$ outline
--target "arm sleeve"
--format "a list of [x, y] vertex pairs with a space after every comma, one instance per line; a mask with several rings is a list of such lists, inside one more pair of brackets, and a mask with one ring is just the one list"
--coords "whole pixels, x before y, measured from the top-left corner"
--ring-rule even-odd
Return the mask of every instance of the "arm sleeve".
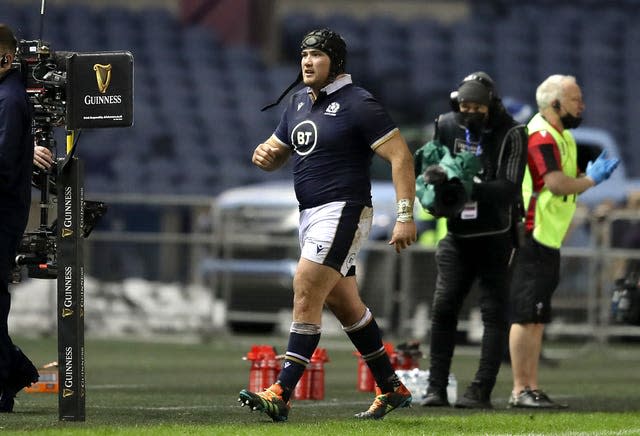
[[367, 144], [374, 149], [386, 140], [397, 127], [387, 112], [374, 97], [370, 95], [363, 99], [357, 110], [354, 111], [354, 118], [355, 124], [362, 134]]
[[506, 142], [504, 151], [501, 155], [496, 179], [487, 182], [475, 184], [473, 194], [474, 198], [479, 201], [497, 201], [507, 204], [520, 201], [521, 195], [521, 187], [527, 162], [527, 135], [524, 126], [517, 126], [509, 131], [505, 139]]
[[550, 172], [562, 170], [560, 155], [557, 144], [551, 135], [542, 131], [533, 134], [529, 140], [529, 166], [532, 174], [541, 177]]
[[282, 113], [280, 121], [273, 134], [277, 139], [291, 149], [293, 148], [289, 139], [288, 130], [288, 125], [287, 108]]

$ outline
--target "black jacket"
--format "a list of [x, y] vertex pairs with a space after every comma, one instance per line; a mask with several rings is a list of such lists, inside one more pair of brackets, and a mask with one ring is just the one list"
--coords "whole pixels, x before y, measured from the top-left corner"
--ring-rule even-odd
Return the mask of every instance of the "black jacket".
[[12, 232], [22, 233], [26, 226], [29, 214], [31, 195], [31, 181], [33, 169], [33, 156], [34, 148], [31, 130], [31, 122], [32, 116], [31, 105], [25, 90], [21, 75], [17, 70], [10, 70], [0, 80], [0, 229]]
[[[500, 103], [492, 106], [487, 127], [482, 134], [479, 142], [483, 152], [479, 155], [483, 169], [476, 178], [470, 200], [478, 205], [474, 212], [473, 208], [454, 218], [450, 218], [447, 222], [449, 232], [456, 236], [471, 237], [498, 234], [515, 230], [515, 225], [522, 212], [522, 201], [521, 186], [527, 162], [527, 134], [526, 127], [517, 123], [504, 109]], [[454, 111], [439, 116], [436, 122], [435, 137], [454, 154], [468, 148], [465, 128], [457, 123]], [[462, 219], [462, 215], [467, 215], [468, 219]]]

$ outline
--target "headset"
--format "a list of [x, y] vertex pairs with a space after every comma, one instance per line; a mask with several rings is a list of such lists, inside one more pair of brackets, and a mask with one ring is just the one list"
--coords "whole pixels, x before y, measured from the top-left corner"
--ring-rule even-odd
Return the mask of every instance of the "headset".
[[[495, 99], [494, 90], [495, 86], [492, 80], [485, 77], [477, 73], [472, 73], [465, 77], [458, 85], [457, 90], [465, 83], [471, 81], [475, 81], [479, 83], [485, 87], [488, 91], [491, 104], [490, 105], [491, 107], [494, 103]], [[458, 91], [456, 90], [450, 93], [450, 106], [454, 112], [459, 112]]]
[[0, 67], [3, 67], [9, 63], [9, 60], [6, 54], [1, 57], [3, 58], [0, 58]]

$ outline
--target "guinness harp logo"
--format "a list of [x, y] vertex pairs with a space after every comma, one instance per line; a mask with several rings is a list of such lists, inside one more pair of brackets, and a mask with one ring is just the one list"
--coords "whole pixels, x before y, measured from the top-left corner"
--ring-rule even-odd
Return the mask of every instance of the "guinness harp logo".
[[63, 398], [66, 398], [74, 395], [74, 391], [70, 389], [65, 388], [63, 391]]
[[67, 308], [63, 308], [62, 313], [62, 317], [65, 318], [69, 316], [72, 316], [74, 312], [73, 311], [72, 309]]
[[70, 236], [73, 235], [73, 230], [68, 229], [64, 228], [62, 228], [62, 237], [65, 238]]
[[111, 75], [112, 65], [110, 64], [105, 65], [101, 64], [94, 64], [93, 68], [96, 73], [96, 79], [99, 92], [103, 94], [107, 92], [111, 79]]

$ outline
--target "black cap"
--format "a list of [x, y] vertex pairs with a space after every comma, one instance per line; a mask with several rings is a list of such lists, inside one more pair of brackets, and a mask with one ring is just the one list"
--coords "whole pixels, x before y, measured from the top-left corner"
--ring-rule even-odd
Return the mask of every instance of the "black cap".
[[490, 76], [483, 72], [479, 71], [471, 74], [464, 78], [459, 86], [457, 96], [458, 102], [472, 102], [489, 106], [494, 95], [494, 83]]
[[[301, 49], [317, 49], [327, 54], [331, 60], [330, 71], [330, 75], [334, 77], [344, 72], [346, 63], [346, 44], [343, 38], [337, 33], [329, 29], [324, 29], [314, 30], [305, 35], [301, 43]], [[284, 97], [303, 80], [302, 72], [300, 72], [294, 81], [286, 88], [275, 102], [262, 108], [262, 112], [279, 104]]]
[[301, 49], [317, 49], [327, 54], [331, 60], [331, 67], [330, 71], [335, 75], [342, 74], [345, 70], [347, 52], [346, 43], [340, 35], [332, 30], [325, 28], [324, 29], [314, 30], [308, 33], [303, 39], [301, 45]]

